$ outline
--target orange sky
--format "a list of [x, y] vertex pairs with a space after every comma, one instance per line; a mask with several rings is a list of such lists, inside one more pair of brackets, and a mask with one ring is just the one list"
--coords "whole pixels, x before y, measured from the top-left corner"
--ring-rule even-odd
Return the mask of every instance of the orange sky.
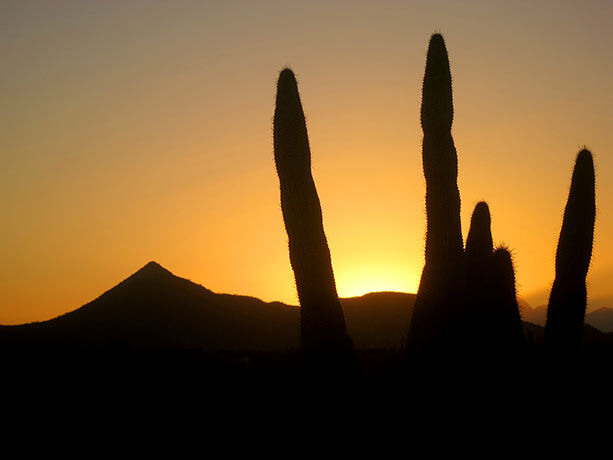
[[575, 155], [583, 144], [593, 151], [596, 167], [598, 215], [589, 285], [590, 307], [613, 306], [613, 217], [609, 203], [613, 201], [611, 57], [613, 9], [607, 1], [504, 2], [488, 1], [445, 2], [129, 1], [84, 2], [76, 1], [7, 1], [0, 3], [0, 39], [4, 66], [0, 76], [0, 204], [3, 216], [0, 244], [0, 324], [48, 319], [90, 301], [151, 260], [214, 291], [253, 295], [265, 299], [296, 303], [272, 151], [272, 120], [277, 72], [289, 64], [297, 75], [309, 130], [315, 175], [340, 296], [350, 296], [376, 290], [416, 291], [423, 262], [425, 219], [419, 111], [425, 55], [430, 34], [438, 30], [446, 38], [454, 80], [455, 118], [453, 132], [458, 152], [463, 231], [465, 236], [473, 205], [483, 198], [490, 204], [495, 242], [508, 244], [514, 255], [519, 291], [534, 306], [545, 303], [554, 272], [554, 256]]

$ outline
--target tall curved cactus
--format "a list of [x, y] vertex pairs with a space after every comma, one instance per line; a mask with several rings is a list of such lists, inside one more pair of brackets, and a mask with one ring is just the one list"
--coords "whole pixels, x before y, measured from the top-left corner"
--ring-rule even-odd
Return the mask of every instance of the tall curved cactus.
[[483, 201], [475, 207], [464, 251], [460, 215], [460, 197], [457, 182], [457, 155], [451, 132], [453, 116], [452, 81], [448, 56], [443, 37], [435, 33], [430, 39], [424, 76], [421, 112], [421, 122], [424, 135], [422, 153], [423, 167], [426, 180], [426, 202], [427, 222], [425, 262], [409, 332], [409, 345], [416, 349], [444, 348], [451, 345], [457, 349], [485, 347], [485, 338], [495, 337], [501, 346], [506, 348], [523, 342], [523, 333], [520, 320], [518, 328], [498, 319], [505, 318], [517, 326], [519, 315], [515, 293], [515, 281], [510, 254], [504, 250], [493, 251], [489, 209]]
[[593, 160], [590, 151], [583, 149], [578, 153], [573, 171], [568, 199], [565, 209], [556, 255], [555, 276], [548, 304], [545, 338], [547, 344], [558, 349], [579, 350], [582, 334], [587, 298], [586, 278], [591, 258], [596, 210], [595, 205], [595, 180]]
[[290, 262], [294, 273], [301, 310], [301, 348], [307, 352], [337, 352], [351, 350], [351, 342], [347, 335], [344, 316], [337, 293], [329, 249], [323, 227], [321, 206], [311, 172], [311, 159], [306, 124], [295, 77], [292, 71], [287, 68], [281, 71], [278, 81], [274, 119], [274, 155], [280, 186], [282, 212], [289, 241]]
[[413, 346], [420, 348], [429, 342], [444, 340], [450, 334], [461, 289], [461, 283], [457, 276], [460, 271], [461, 256], [463, 251], [460, 216], [460, 198], [457, 183], [457, 155], [451, 132], [453, 109], [451, 77], [447, 52], [443, 38], [439, 33], [431, 37], [427, 55], [421, 110], [421, 122], [424, 135], [422, 149], [423, 168], [426, 181], [426, 200], [427, 226], [425, 252], [426, 257], [409, 332], [409, 339]]

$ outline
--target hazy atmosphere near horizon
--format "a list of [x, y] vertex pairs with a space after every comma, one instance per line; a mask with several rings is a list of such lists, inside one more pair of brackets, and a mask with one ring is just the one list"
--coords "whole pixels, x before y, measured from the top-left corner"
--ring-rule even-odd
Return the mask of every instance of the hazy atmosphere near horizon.
[[295, 71], [308, 124], [313, 166], [339, 295], [345, 297], [376, 291], [416, 292], [424, 262], [425, 188], [421, 155], [420, 102], [426, 50], [432, 32], [443, 33], [452, 68], [455, 111], [453, 133], [457, 149], [464, 238], [475, 203], [485, 199], [491, 208], [494, 243], [507, 245], [513, 254], [519, 295], [533, 306], [545, 305], [554, 275], [554, 258], [574, 160], [583, 145], [593, 152], [596, 171], [596, 221], [592, 261], [588, 279], [588, 310], [613, 304], [613, 146], [611, 77], [613, 73], [613, 3], [606, 1], [268, 1], [0, 1], [0, 39], [4, 69], [0, 76], [0, 202], [3, 218], [0, 233], [0, 324], [45, 320], [74, 309], [99, 296], [151, 260], [214, 291], [298, 303], [279, 201], [279, 185], [273, 157], [272, 126], [277, 76], [286, 65]]

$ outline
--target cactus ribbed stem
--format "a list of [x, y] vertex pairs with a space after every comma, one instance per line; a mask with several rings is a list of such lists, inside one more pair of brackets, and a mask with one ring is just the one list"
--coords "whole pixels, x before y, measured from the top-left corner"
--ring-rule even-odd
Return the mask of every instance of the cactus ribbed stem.
[[525, 344], [522, 322], [516, 295], [516, 284], [513, 263], [510, 252], [505, 248], [498, 248], [493, 252], [490, 275], [490, 305], [492, 309], [488, 316], [491, 335], [490, 343], [500, 350], [516, 350]]
[[595, 203], [595, 180], [593, 160], [590, 151], [583, 149], [578, 153], [572, 176], [570, 190], [566, 206], [556, 254], [556, 273], [549, 300], [545, 336], [546, 343], [553, 348], [578, 351], [580, 347], [587, 300], [586, 278], [591, 258], [596, 210]]
[[278, 80], [274, 124], [274, 152], [276, 167], [280, 183], [281, 206], [289, 243], [290, 262], [294, 273], [301, 310], [301, 348], [308, 352], [326, 352], [345, 351], [351, 347], [340, 302], [337, 294], [330, 253], [323, 227], [321, 206], [312, 176], [309, 144], [305, 119], [294, 74], [287, 68], [281, 72]]
[[463, 248], [460, 217], [460, 198], [457, 183], [457, 156], [451, 132], [453, 117], [452, 87], [448, 56], [444, 41], [440, 34], [434, 34], [430, 40], [427, 57], [422, 93], [421, 122], [424, 135], [423, 139], [422, 156], [424, 173], [426, 180], [426, 202], [427, 224], [425, 258], [426, 258], [409, 333], [409, 340], [418, 348], [427, 343], [449, 335], [449, 328], [453, 327], [454, 315], [452, 307], [457, 305], [461, 290], [461, 283], [456, 275], [459, 272]]

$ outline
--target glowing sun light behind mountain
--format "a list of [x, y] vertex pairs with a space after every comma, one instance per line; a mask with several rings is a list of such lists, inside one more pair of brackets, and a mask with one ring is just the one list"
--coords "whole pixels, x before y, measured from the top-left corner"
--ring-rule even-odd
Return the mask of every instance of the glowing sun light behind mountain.
[[[583, 143], [595, 154], [597, 201], [594, 253], [588, 277], [590, 301], [613, 298], [610, 280], [613, 274], [613, 132], [610, 127], [611, 61], [611, 2], [499, 2], [443, 0], [439, 2], [339, 1], [284, 2], [279, 0], [218, 2], [160, 1], [57, 2], [35, 1], [0, 2], [0, 38], [3, 60], [0, 113], [0, 208], [2, 212], [0, 231], [0, 325], [48, 319], [83, 305], [150, 259], [216, 292], [251, 295], [265, 300], [298, 303], [279, 200], [279, 183], [274, 166], [272, 126], [276, 78], [285, 65], [295, 70], [309, 133], [313, 168], [339, 296], [351, 296], [378, 290], [416, 292], [424, 260], [425, 209], [419, 113], [427, 43], [434, 30], [444, 35], [452, 62], [455, 115], [452, 133], [457, 147], [464, 238], [475, 203], [485, 199], [491, 208], [494, 243], [506, 242], [513, 252], [519, 292], [533, 306], [544, 305], [554, 274], [554, 256], [575, 155]], [[613, 306], [603, 300], [588, 308]]]

